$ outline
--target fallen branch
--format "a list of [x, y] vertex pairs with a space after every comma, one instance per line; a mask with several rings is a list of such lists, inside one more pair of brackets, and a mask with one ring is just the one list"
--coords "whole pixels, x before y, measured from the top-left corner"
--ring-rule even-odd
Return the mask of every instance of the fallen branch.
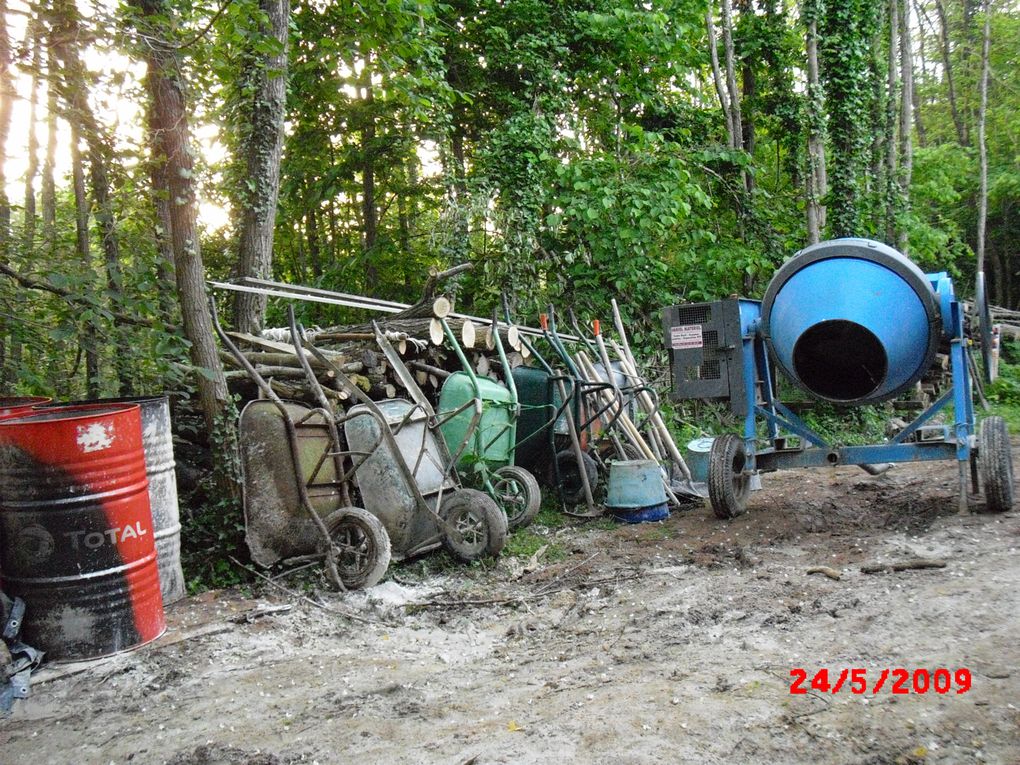
[[[48, 292], [64, 299], [73, 304], [95, 307], [92, 302], [75, 294], [68, 289], [56, 286], [49, 282], [21, 274], [6, 264], [0, 263], [0, 272], [14, 280], [27, 289]], [[162, 329], [172, 333], [179, 329], [174, 325], [168, 324], [161, 321], [146, 320], [104, 308], [113, 318], [122, 323], [153, 329]]]
[[841, 579], [841, 573], [835, 569], [825, 566], [818, 566], [807, 569], [806, 575], [818, 574], [822, 574], [831, 579], [838, 581]]
[[937, 559], [909, 559], [904, 561], [896, 562], [889, 564], [872, 564], [861, 566], [861, 573], [870, 574], [911, 570], [938, 569], [944, 568], [948, 565], [946, 561]]

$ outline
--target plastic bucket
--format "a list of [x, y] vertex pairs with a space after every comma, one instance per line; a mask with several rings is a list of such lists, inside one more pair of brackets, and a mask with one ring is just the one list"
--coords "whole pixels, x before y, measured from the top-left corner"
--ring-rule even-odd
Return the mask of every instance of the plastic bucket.
[[702, 437], [691, 441], [686, 445], [687, 457], [687, 463], [695, 482], [707, 483], [708, 477], [710, 452], [715, 439], [714, 437]]
[[660, 466], [653, 460], [634, 460], [632, 461], [619, 461], [611, 463], [608, 485], [607, 508], [631, 510], [666, 504], [666, 498]]

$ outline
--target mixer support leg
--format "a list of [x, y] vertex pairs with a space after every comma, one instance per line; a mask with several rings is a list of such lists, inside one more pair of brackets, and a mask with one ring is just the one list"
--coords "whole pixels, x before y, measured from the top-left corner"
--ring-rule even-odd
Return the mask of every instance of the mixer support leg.
[[967, 485], [968, 479], [968, 470], [967, 461], [958, 461], [959, 485], [959, 489], [958, 510], [959, 514], [964, 515], [969, 514]]

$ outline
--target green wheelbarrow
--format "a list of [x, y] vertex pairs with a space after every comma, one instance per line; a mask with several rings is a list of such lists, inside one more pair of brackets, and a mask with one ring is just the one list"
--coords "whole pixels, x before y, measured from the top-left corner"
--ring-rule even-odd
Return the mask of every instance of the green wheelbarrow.
[[441, 431], [451, 453], [459, 454], [457, 468], [463, 479], [472, 480], [497, 501], [504, 510], [510, 529], [526, 526], [535, 518], [541, 506], [541, 493], [537, 480], [530, 471], [515, 464], [518, 420], [521, 412], [516, 385], [500, 336], [498, 319], [494, 310], [491, 327], [494, 345], [504, 372], [505, 385], [487, 377], [479, 377], [474, 371], [445, 319], [440, 319], [444, 332], [460, 361], [463, 371], [454, 373], [444, 381], [438, 402]]

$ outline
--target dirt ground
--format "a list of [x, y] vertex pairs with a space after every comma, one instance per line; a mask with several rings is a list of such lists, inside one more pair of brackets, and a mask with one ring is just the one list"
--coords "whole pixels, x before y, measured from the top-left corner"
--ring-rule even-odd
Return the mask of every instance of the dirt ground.
[[[235, 590], [206, 593], [168, 608], [170, 629], [156, 644], [94, 663], [51, 667], [36, 675], [31, 697], [0, 725], [0, 760], [4, 763], [173, 763], [177, 765], [308, 763], [771, 763], [1020, 763], [1020, 513], [956, 515], [955, 464], [900, 465], [881, 478], [848, 468], [766, 475], [748, 514], [732, 522], [717, 521], [706, 506], [675, 514], [665, 523], [608, 529], [599, 523], [547, 530], [549, 541], [567, 554], [560, 561], [504, 559], [489, 569], [469, 568], [422, 578], [413, 566], [362, 595], [312, 592], [330, 611], [269, 588], [248, 598]], [[969, 668], [973, 686], [964, 694], [870, 692], [882, 668]], [[790, 694], [790, 669], [868, 669], [868, 692]], [[944, 560], [945, 568], [866, 574], [861, 567], [919, 558]], [[840, 571], [840, 580], [806, 572], [817, 565]], [[254, 615], [288, 603], [292, 609]]]

